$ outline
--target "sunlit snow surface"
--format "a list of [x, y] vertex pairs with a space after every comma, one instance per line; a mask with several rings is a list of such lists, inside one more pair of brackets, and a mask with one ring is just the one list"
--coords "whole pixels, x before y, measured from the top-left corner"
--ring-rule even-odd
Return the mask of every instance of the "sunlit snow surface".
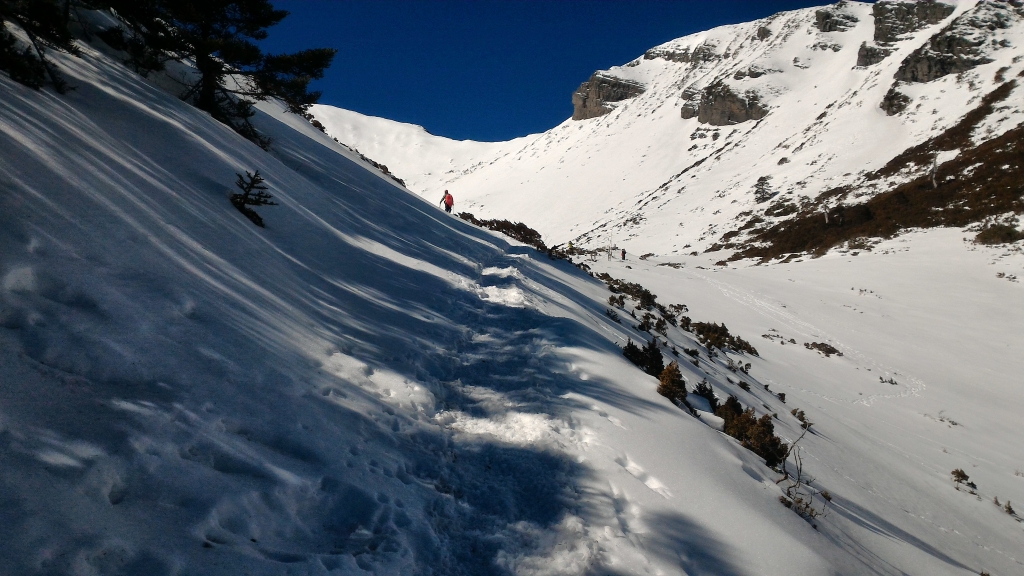
[[[572, 266], [453, 218], [399, 187], [296, 116], [263, 104], [256, 124], [275, 140], [270, 155], [85, 45], [82, 59], [57, 57], [76, 90], [64, 96], [32, 91], [0, 78], [0, 574], [914, 574], [1022, 573], [1022, 526], [991, 504], [992, 495], [1024, 504], [1021, 428], [1024, 308], [1021, 303], [1022, 255], [963, 243], [959, 230], [906, 235], [862, 255], [842, 254], [782, 266], [712, 270], [706, 258], [646, 261], [590, 263], [597, 269], [644, 283], [666, 303], [687, 303], [694, 320], [723, 321], [758, 348], [745, 393], [721, 363], [681, 364], [690, 387], [706, 376], [721, 395], [734, 393], [760, 413], [777, 412], [776, 432], [791, 440], [801, 431], [789, 408], [805, 409], [816, 433], [805, 438], [807, 470], [835, 497], [829, 515], [812, 525], [779, 504], [778, 476], [757, 457], [656, 394], [656, 381], [623, 360], [617, 345], [646, 336], [606, 317], [608, 290]], [[260, 208], [268, 228], [258, 230], [227, 202], [236, 173], [259, 168], [280, 206]], [[771, 328], [798, 341], [829, 341], [844, 352], [842, 359], [758, 337]], [[952, 487], [948, 474], [962, 466], [977, 483], [980, 500]], [[687, 335], [670, 328], [669, 336], [678, 346], [697, 347]], [[785, 405], [762, 387], [788, 393]]]
[[[883, 166], [894, 156], [952, 127], [1003, 81], [1018, 82], [1004, 104], [974, 132], [978, 142], [1002, 133], [1024, 122], [1024, 79], [1024, 17], [1011, 16], [1007, 28], [987, 32], [985, 54], [993, 62], [925, 83], [900, 83], [898, 89], [912, 99], [907, 111], [890, 117], [879, 107], [904, 59], [950, 22], [988, 3], [950, 0], [957, 8], [945, 21], [902, 36], [886, 59], [870, 66], [856, 67], [861, 43], [873, 41], [874, 27], [871, 3], [848, 2], [842, 10], [859, 19], [848, 31], [819, 32], [814, 8], [784, 12], [756, 21], [720, 27], [667, 42], [653, 50], [682, 52], [701, 47], [715, 54], [707, 61], [686, 63], [642, 56], [602, 73], [645, 85], [644, 94], [613, 104], [610, 114], [583, 121], [568, 120], [546, 132], [499, 143], [456, 141], [429, 135], [422, 128], [325, 106], [311, 109], [331, 135], [389, 167], [416, 192], [435, 202], [449, 188], [459, 209], [484, 217], [522, 221], [541, 232], [550, 245], [570, 241], [590, 247], [618, 244], [633, 253], [682, 254], [704, 250], [746, 222], [752, 212], [768, 206], [755, 202], [754, 187], [760, 177], [767, 177], [776, 200], [799, 204], [839, 186], [855, 184], [854, 201], [888, 189], [909, 175], [867, 182], [862, 176]], [[713, 126], [680, 117], [689, 93], [698, 101], [702, 89], [722, 81], [738, 94], [753, 90], [769, 111], [766, 117], [729, 126]], [[762, 41], [757, 35], [762, 26], [772, 33]], [[570, 114], [570, 95], [566, 93], [566, 117]]]

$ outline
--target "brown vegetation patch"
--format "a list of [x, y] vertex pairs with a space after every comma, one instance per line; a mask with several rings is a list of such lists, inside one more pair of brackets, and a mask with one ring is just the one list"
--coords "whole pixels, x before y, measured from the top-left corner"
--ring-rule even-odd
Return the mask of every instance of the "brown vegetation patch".
[[477, 226], [500, 232], [509, 237], [526, 244], [533, 246], [539, 250], [543, 251], [547, 251], [547, 247], [542, 240], [540, 233], [521, 222], [512, 222], [508, 220], [481, 220], [477, 218], [472, 214], [467, 212], [458, 213], [458, 217]]
[[953, 160], [937, 167], [936, 175], [924, 174], [887, 192], [879, 194], [862, 204], [841, 205], [824, 213], [808, 207], [793, 218], [756, 233], [752, 239], [757, 244], [735, 254], [731, 259], [758, 258], [765, 261], [788, 254], [809, 252], [820, 255], [835, 246], [852, 239], [866, 237], [889, 238], [907, 228], [949, 226], [965, 226], [995, 215], [1024, 212], [1024, 126], [1019, 126], [998, 137], [971, 149], [971, 132], [992, 110], [994, 104], [1006, 98], [1016, 83], [1010, 81], [986, 96], [979, 107], [966, 115], [958, 124], [933, 139], [905, 151], [868, 178], [873, 179], [893, 175], [909, 165], [927, 166], [932, 163], [937, 151], [959, 149], [965, 150]]
[[827, 343], [811, 342], [813, 343], [804, 343], [804, 347], [810, 350], [815, 350], [819, 351], [829, 358], [832, 355], [843, 356], [843, 353], [841, 352], [833, 346]]

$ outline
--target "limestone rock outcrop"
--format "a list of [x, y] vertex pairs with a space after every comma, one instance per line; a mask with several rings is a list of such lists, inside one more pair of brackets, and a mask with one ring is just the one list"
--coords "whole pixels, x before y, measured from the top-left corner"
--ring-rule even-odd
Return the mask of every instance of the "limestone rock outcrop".
[[859, 21], [854, 15], [843, 12], [842, 9], [846, 6], [846, 2], [839, 2], [834, 6], [820, 9], [815, 12], [815, 16], [816, 20], [815, 24], [819, 31], [824, 32], [843, 32], [853, 27]]
[[899, 40], [902, 35], [917, 31], [926, 26], [937, 24], [952, 14], [956, 7], [933, 0], [907, 1], [880, 0], [871, 7], [874, 20], [874, 42], [891, 43]]
[[647, 60], [656, 59], [662, 59], [674, 62], [683, 63], [702, 63], [715, 61], [722, 57], [715, 50], [715, 45], [704, 43], [697, 46], [691, 51], [688, 47], [681, 50], [674, 50], [663, 48], [654, 48], [649, 50], [644, 54], [643, 58]]
[[886, 46], [880, 46], [863, 42], [858, 51], [858, 56], [856, 65], [860, 67], [869, 66], [876, 64], [884, 60], [890, 54], [895, 50]]
[[760, 103], [758, 95], [752, 91], [739, 94], [723, 83], [716, 83], [701, 91], [699, 101], [691, 100], [685, 103], [681, 110], [681, 118], [686, 119], [696, 117], [698, 122], [715, 126], [723, 126], [732, 125], [751, 120], [759, 120], [767, 115], [768, 109]]
[[956, 7], [933, 0], [910, 1], [906, 0], [881, 0], [872, 6], [874, 25], [873, 43], [862, 43], [858, 51], [857, 66], [864, 67], [879, 63], [895, 50], [893, 44], [905, 35], [940, 22], [952, 14]]
[[930, 38], [928, 42], [906, 57], [893, 78], [907, 82], [928, 82], [949, 74], [956, 74], [993, 61], [988, 55], [988, 51], [1001, 48], [1001, 43], [992, 41], [991, 32], [1008, 28], [1017, 19], [1024, 18], [1024, 6], [1019, 2], [982, 2], [970, 11], [958, 17], [946, 28]]
[[641, 84], [627, 80], [594, 73], [590, 79], [582, 84], [572, 96], [573, 110], [572, 120], [582, 120], [598, 117], [609, 113], [613, 108], [607, 104], [625, 100], [636, 96], [644, 92], [644, 88]]

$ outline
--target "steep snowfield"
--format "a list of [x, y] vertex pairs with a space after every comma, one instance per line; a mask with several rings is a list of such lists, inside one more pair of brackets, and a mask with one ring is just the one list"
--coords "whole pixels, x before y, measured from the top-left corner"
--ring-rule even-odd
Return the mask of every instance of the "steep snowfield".
[[[590, 267], [648, 286], [664, 304], [686, 303], [694, 320], [723, 322], [758, 348], [761, 357], [731, 354], [680, 363], [689, 388], [706, 378], [722, 398], [732, 393], [759, 415], [776, 412], [775, 431], [790, 442], [802, 432], [790, 409], [804, 409], [814, 426], [800, 443], [813, 487], [833, 495], [825, 517], [806, 522], [779, 502], [778, 476], [756, 456], [655, 393], [656, 381], [624, 360], [617, 345], [650, 337], [632, 328], [628, 302], [618, 324], [605, 315], [609, 290], [569, 264], [452, 218], [430, 205], [449, 180], [459, 205], [472, 194], [453, 175], [545, 173], [567, 166], [541, 154], [543, 141], [574, 149], [601, 126], [627, 143], [658, 127], [658, 110], [618, 131], [613, 120], [644, 95], [609, 114], [510, 144], [451, 143], [414, 128], [338, 111], [333, 118], [364, 134], [352, 144], [426, 194], [426, 202], [274, 103], [261, 105], [255, 124], [275, 140], [269, 154], [84, 44], [82, 58], [56, 57], [76, 90], [64, 96], [34, 91], [0, 78], [0, 574], [933, 574], [1024, 574], [1024, 529], [991, 498], [1024, 507], [1023, 389], [1022, 251], [974, 247], [956, 229], [907, 234], [858, 255], [848, 251], [773, 266], [713, 268], [714, 256], [589, 262]], [[586, 195], [601, 179], [568, 181], [541, 210], [532, 195], [501, 199], [497, 180], [478, 212], [570, 229], [592, 206]], [[280, 206], [259, 208], [268, 228], [257, 229], [227, 202], [237, 172], [259, 169]], [[977, 496], [955, 489], [948, 476], [962, 467], [977, 485]], [[701, 348], [690, 335], [670, 326], [664, 338], [677, 348]], [[382, 152], [417, 146], [415, 171]], [[802, 343], [829, 342], [845, 354], [826, 358]], [[666, 167], [686, 151], [665, 149], [648, 154]], [[750, 375], [728, 371], [727, 359], [751, 364]], [[617, 156], [595, 141], [590, 152], [610, 162]], [[470, 170], [484, 147], [495, 165]], [[682, 122], [675, 106], [663, 105], [665, 121]], [[671, 243], [672, 235], [651, 232], [650, 242]], [[717, 186], [703, 173], [690, 187]], [[630, 71], [668, 64], [646, 59]], [[631, 169], [638, 182], [661, 178]]]
[[[269, 154], [84, 44], [82, 58], [54, 56], [76, 90], [64, 96], [31, 91], [0, 76], [0, 521], [0, 574], [832, 574], [874, 570], [882, 561], [854, 564], [843, 543], [856, 549], [856, 537], [817, 531], [779, 503], [775, 476], [759, 458], [655, 394], [655, 381], [625, 361], [616, 345], [640, 334], [605, 317], [606, 288], [574, 268], [450, 217], [392, 182], [300, 119], [271, 104], [261, 105], [256, 124], [275, 141]], [[237, 172], [259, 169], [280, 206], [260, 208], [267, 229], [255, 228], [227, 202]], [[957, 573], [942, 559], [919, 563], [905, 541], [884, 561], [897, 564], [904, 556], [939, 573]], [[704, 373], [685, 365], [691, 383]], [[676, 330], [673, 341], [694, 344]]]
[[[483, 217], [523, 220], [556, 244], [569, 240], [592, 247], [616, 244], [636, 253], [681, 254], [707, 249], [729, 231], [740, 227], [751, 212], [761, 213], [769, 204], [756, 202], [754, 188], [759, 178], [766, 177], [777, 202], [819, 202], [818, 195], [841, 185], [853, 185], [865, 198], [911, 176], [869, 183], [863, 175], [880, 168], [900, 152], [952, 126], [996, 86], [1024, 72], [1024, 19], [1005, 4], [964, 0], [947, 19], [901, 36], [886, 59], [868, 66], [856, 66], [861, 43], [872, 43], [874, 27], [870, 4], [850, 2], [836, 9], [857, 19], [847, 31], [820, 32], [814, 8], [781, 13], [762, 20], [723, 27], [681, 38], [649, 50], [646, 56], [600, 73], [642, 84], [646, 92], [614, 104], [610, 114], [586, 120], [568, 120], [546, 132], [505, 143], [479, 144], [474, 155], [466, 145], [435, 137], [417, 139], [415, 149], [401, 145], [423, 129], [407, 125], [381, 126], [377, 119], [359, 119], [326, 106], [313, 108], [331, 135], [386, 164], [428, 199], [449, 187], [462, 208]], [[1007, 12], [1007, 28], [984, 29], [982, 51], [992, 62], [924, 83], [901, 83], [898, 90], [911, 98], [908, 110], [890, 117], [879, 107], [904, 59], [959, 17], [987, 18]], [[769, 110], [766, 117], [729, 126], [715, 126], [681, 118], [681, 109], [718, 81], [740, 94], [752, 90]], [[980, 142], [1024, 122], [1024, 88], [1017, 86], [997, 113], [975, 135]], [[445, 157], [445, 171], [421, 168], [423, 158]], [[686, 62], [670, 60], [671, 55], [696, 53], [699, 47], [706, 56]], [[374, 136], [367, 139], [365, 127], [373, 126]], [[757, 37], [763, 27], [771, 36]]]
[[[521, 220], [540, 230], [549, 244], [571, 241], [590, 248], [614, 245], [628, 249], [629, 261], [587, 261], [593, 270], [645, 285], [664, 303], [686, 303], [694, 320], [723, 322], [758, 348], [762, 358], [736, 358], [753, 364], [749, 378], [701, 361], [699, 371], [687, 374], [690, 389], [708, 371], [719, 395], [733, 394], [760, 413], [778, 413], [777, 431], [790, 441], [801, 432], [789, 410], [803, 409], [814, 425], [803, 441], [805, 470], [835, 497], [827, 518], [817, 521], [818, 533], [844, 552], [831, 564], [838, 573], [926, 574], [949, 573], [1024, 574], [1024, 528], [993, 501], [1024, 502], [1024, 389], [1021, 385], [1024, 368], [1024, 252], [1019, 244], [992, 248], [970, 243], [976, 231], [957, 228], [910, 231], [871, 249], [840, 248], [819, 259], [803, 258], [769, 266], [714, 266], [728, 251], [697, 255], [770, 205], [755, 199], [755, 184], [766, 175], [773, 201], [826, 206], [835, 199], [819, 194], [842, 185], [852, 186], [851, 202], [860, 201], [928, 171], [922, 164], [876, 181], [864, 177], [902, 152], [955, 125], [997, 87], [1016, 78], [1017, 85], [971, 135], [976, 144], [1022, 125], [1024, 18], [1010, 18], [1005, 27], [982, 27], [987, 63], [925, 83], [893, 83], [902, 62], [946, 27], [1011, 5], [961, 1], [947, 18], [901, 36], [881, 62], [857, 68], [859, 46], [873, 41], [871, 5], [852, 2], [837, 8], [856, 18], [847, 31], [820, 32], [814, 9], [783, 13], [761, 21], [724, 27], [672, 41], [629, 63], [601, 73], [643, 84], [645, 93], [613, 104], [610, 114], [587, 120], [569, 120], [546, 132], [507, 143], [457, 143], [424, 134], [421, 128], [390, 123], [321, 105], [313, 111], [333, 136], [384, 163], [429, 201], [452, 189], [457, 207], [482, 217]], [[763, 119], [716, 127], [681, 117], [681, 109], [719, 79], [738, 91], [755, 90], [769, 111]], [[890, 117], [879, 105], [893, 86], [910, 98], [909, 108]], [[656, 55], [690, 53], [703, 45], [715, 56], [705, 61], [676, 62]], [[949, 476], [961, 467], [978, 488], [957, 490]], [[829, 343], [844, 355], [827, 357], [803, 344]], [[751, 391], [742, 390], [728, 379], [750, 381]], [[939, 165], [953, 159], [958, 151], [940, 153]], [[671, 333], [672, 342], [688, 346], [685, 335]], [[756, 78], [737, 72], [765, 71]], [[757, 39], [762, 26], [772, 35]]]

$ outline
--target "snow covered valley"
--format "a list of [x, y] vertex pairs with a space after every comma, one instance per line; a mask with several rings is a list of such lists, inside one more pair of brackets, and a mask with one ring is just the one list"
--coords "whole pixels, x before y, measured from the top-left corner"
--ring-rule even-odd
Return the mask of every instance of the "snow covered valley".
[[[605, 574], [1024, 574], [1024, 525], [1002, 505], [1024, 506], [1024, 316], [1022, 243], [980, 246], [966, 227], [914, 229], [860, 250], [846, 246], [763, 265], [747, 259], [719, 266], [723, 253], [662, 247], [677, 240], [666, 222], [615, 234], [629, 252], [627, 261], [597, 253], [572, 256], [592, 272], [446, 214], [431, 203], [439, 195], [428, 175], [527, 143], [451, 143], [387, 121], [348, 116], [364, 136], [347, 140], [318, 108], [329, 133], [387, 166], [425, 196], [424, 200], [275, 102], [261, 103], [254, 124], [274, 140], [268, 153], [105, 54], [97, 39], [80, 57], [54, 56], [75, 90], [63, 96], [0, 79], [0, 574]], [[714, 414], [682, 410], [657, 392], [658, 382], [623, 357], [624, 344], [658, 338], [666, 361], [677, 360], [695, 408], [699, 382], [771, 419], [777, 436], [800, 447], [804, 482], [793, 495], [813, 496], [813, 516], [801, 515], [780, 473], [724, 432]], [[710, 348], [675, 324], [642, 331], [635, 326], [652, 307], [616, 295], [592, 273], [639, 284], [697, 322], [719, 322], [757, 348], [758, 355]], [[591, 213], [608, 208], [587, 195], [593, 180], [563, 175], [565, 201], [586, 210], [543, 210], [544, 239], [567, 240]], [[256, 228], [229, 203], [237, 172], [260, 170], [279, 205], [259, 208], [267, 228]], [[485, 217], [528, 219], [452, 184]], [[615, 112], [570, 127], [612, 122]], [[951, 479], [953, 469], [965, 470], [970, 484]], [[1016, 119], [1020, 102], [998, 113]], [[662, 178], [637, 171], [638, 181]]]

